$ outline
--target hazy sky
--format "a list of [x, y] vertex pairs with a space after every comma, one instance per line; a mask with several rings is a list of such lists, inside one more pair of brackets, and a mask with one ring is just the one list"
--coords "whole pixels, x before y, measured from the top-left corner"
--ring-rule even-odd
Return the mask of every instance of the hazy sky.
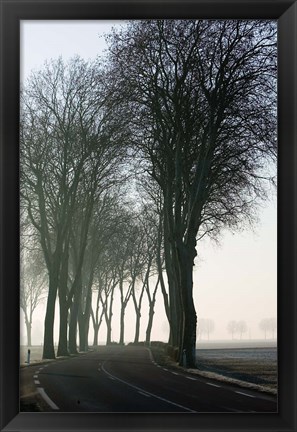
[[[244, 338], [263, 338], [263, 333], [258, 329], [261, 318], [277, 317], [277, 241], [276, 196], [264, 205], [259, 215], [259, 222], [254, 228], [253, 232], [249, 230], [234, 234], [226, 232], [220, 237], [220, 246], [208, 240], [199, 241], [197, 250], [198, 254], [194, 274], [194, 296], [198, 318], [209, 318], [215, 321], [215, 329], [210, 339], [230, 339], [226, 326], [230, 320], [245, 320], [249, 329]], [[91, 59], [103, 53], [105, 44], [102, 33], [109, 32], [112, 26], [121, 23], [118, 21], [100, 21], [21, 21], [21, 81], [26, 81], [31, 70], [42, 68], [45, 60], [62, 56], [66, 61], [76, 54], [86, 59]], [[166, 340], [168, 329], [161, 296], [159, 297], [152, 334], [152, 340]], [[44, 307], [40, 306], [33, 320], [33, 343], [40, 344], [43, 338], [43, 327]], [[132, 340], [134, 336], [133, 326], [134, 318], [132, 303], [127, 311], [126, 340]], [[119, 340], [119, 325], [115, 316], [113, 331], [113, 340]], [[142, 323], [141, 338], [144, 338], [146, 323]], [[24, 325], [21, 329], [21, 342], [25, 341]], [[98, 338], [103, 341], [105, 337], [103, 328]], [[145, 309], [142, 316], [146, 316]]]

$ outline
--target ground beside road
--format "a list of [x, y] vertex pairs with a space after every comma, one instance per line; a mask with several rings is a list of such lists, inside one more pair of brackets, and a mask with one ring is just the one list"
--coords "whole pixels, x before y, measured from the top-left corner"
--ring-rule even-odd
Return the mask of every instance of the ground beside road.
[[[200, 349], [196, 351], [197, 355], [197, 369], [187, 370], [188, 373], [223, 382], [235, 384], [244, 388], [249, 388], [273, 395], [277, 395], [277, 351], [276, 347], [266, 348], [251, 348], [209, 349]], [[157, 363], [169, 368], [176, 369], [181, 369], [176, 362], [171, 359], [167, 354], [165, 344], [158, 344], [150, 346]]]

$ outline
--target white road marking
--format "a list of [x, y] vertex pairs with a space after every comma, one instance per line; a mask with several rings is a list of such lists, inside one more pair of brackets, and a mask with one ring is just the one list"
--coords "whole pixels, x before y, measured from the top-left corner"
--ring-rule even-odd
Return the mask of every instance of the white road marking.
[[163, 369], [164, 371], [168, 371], [168, 369], [164, 368]]
[[191, 377], [187, 376], [185, 377], [188, 379], [197, 381], [196, 380], [196, 378]]
[[210, 385], [211, 386], [220, 388], [222, 386], [208, 382], [206, 384]]
[[144, 392], [141, 391], [137, 392], [147, 397], [152, 397], [150, 395]]
[[172, 374], [176, 375], [180, 375], [180, 374], [176, 372], [172, 372]]
[[235, 391], [235, 393], [243, 395], [248, 397], [255, 398], [255, 396], [242, 392], [238, 391]]
[[[150, 392], [144, 391], [149, 395], [165, 402], [183, 409], [187, 411], [196, 413], [198, 411], [193, 410], [181, 405], [164, 398], [161, 397]], [[139, 392], [143, 392], [144, 390], [119, 378], [114, 376], [107, 371], [104, 367], [104, 363], [102, 366], [102, 370], [111, 378], [118, 381], [123, 383], [135, 389]]]
[[37, 385], [41, 384], [40, 383], [40, 381], [36, 380], [34, 380], [34, 383]]
[[38, 378], [38, 375], [33, 375], [33, 378]]
[[46, 393], [44, 389], [40, 387], [37, 388], [37, 389], [41, 396], [50, 407], [55, 410], [59, 410], [58, 406], [52, 401]]

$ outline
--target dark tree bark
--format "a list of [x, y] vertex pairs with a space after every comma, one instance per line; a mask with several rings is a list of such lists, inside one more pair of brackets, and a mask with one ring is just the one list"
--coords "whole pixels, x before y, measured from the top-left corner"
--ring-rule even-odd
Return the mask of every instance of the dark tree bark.
[[80, 305], [78, 316], [79, 334], [79, 350], [82, 351], [88, 351], [89, 345], [88, 345], [89, 323], [91, 315], [91, 309], [92, 293], [91, 288], [88, 292], [86, 300], [85, 311], [82, 310], [82, 305]]
[[151, 340], [151, 334], [153, 323], [153, 321], [155, 310], [154, 310], [156, 299], [157, 290], [159, 285], [160, 279], [160, 274], [159, 274], [152, 296], [150, 292], [149, 281], [150, 280], [147, 280], [146, 289], [147, 294], [149, 303], [149, 314], [147, 327], [146, 332], [146, 344], [149, 345]]
[[[134, 285], [134, 290], [132, 292], [132, 297], [135, 309], [136, 318], [135, 325], [135, 330], [134, 343], [138, 343], [139, 342], [140, 330], [141, 310], [143, 296], [146, 283], [147, 275], [146, 275], [144, 283], [143, 282], [138, 301], [137, 300], [135, 291], [135, 287]], [[147, 273], [151, 270], [148, 268]]]
[[81, 284], [81, 280], [77, 280], [77, 287], [74, 293], [73, 302], [70, 309], [69, 333], [69, 350], [70, 354], [77, 354], [77, 336], [78, 316], [81, 298], [81, 293], [82, 289]]
[[58, 293], [59, 297], [60, 324], [59, 327], [59, 340], [58, 345], [57, 356], [69, 356], [68, 347], [68, 341], [67, 337], [68, 329], [68, 317], [67, 296], [68, 286], [67, 288], [68, 278], [68, 271], [69, 249], [69, 235], [64, 248], [62, 259], [61, 270]]
[[[94, 201], [120, 180], [120, 167], [126, 156], [126, 148], [121, 144], [127, 133], [115, 111], [111, 111], [103, 79], [103, 72], [97, 62], [89, 63], [75, 57], [66, 65], [61, 59], [49, 62], [41, 71], [33, 73], [28, 84], [22, 93], [21, 132], [21, 189], [22, 205], [27, 208], [31, 223], [38, 232], [49, 276], [49, 291], [45, 322], [44, 341], [44, 358], [54, 358], [53, 333], [56, 295], [59, 291], [61, 325], [58, 351], [58, 355], [67, 355], [66, 329], [67, 325], [66, 317], [71, 304], [81, 300], [81, 294], [75, 291], [82, 285], [77, 282], [81, 275]], [[78, 220], [81, 230], [78, 241], [76, 268], [69, 266], [69, 278], [65, 283], [67, 263], [59, 265], [68, 254], [67, 247], [71, 250], [74, 245], [67, 245], [69, 233], [76, 227]], [[78, 306], [73, 304], [69, 344], [72, 350], [76, 350], [74, 338], [78, 311]], [[72, 275], [73, 284], [68, 290], [66, 284]]]
[[43, 355], [43, 359], [55, 359], [54, 338], [54, 329], [55, 305], [58, 287], [58, 276], [59, 264], [54, 261], [53, 267], [49, 273], [49, 288], [47, 302], [46, 312], [44, 324], [44, 332]]
[[180, 362], [188, 366], [195, 366], [196, 316], [192, 293], [193, 287], [192, 274], [196, 250], [196, 242], [206, 234], [217, 235], [223, 227], [237, 227], [244, 221], [253, 221], [254, 203], [265, 196], [265, 187], [260, 180], [271, 176], [258, 174], [265, 169], [267, 160], [275, 161], [276, 150], [276, 26], [271, 22], [232, 20], [217, 21], [199, 20], [142, 20], [130, 22], [127, 28], [110, 35], [110, 74], [113, 78], [111, 94], [121, 105], [123, 113], [137, 131], [135, 138], [136, 145], [145, 163], [145, 170], [160, 187], [164, 200], [164, 239], [165, 263], [168, 279], [170, 310], [171, 343], [179, 348]]
[[119, 282], [120, 295], [121, 299], [120, 321], [120, 334], [119, 343], [120, 345], [124, 345], [124, 341], [125, 341], [124, 337], [125, 331], [125, 313], [128, 302], [131, 296], [132, 291], [136, 280], [132, 280], [125, 294], [124, 289], [124, 282], [122, 278], [121, 278]]
[[25, 317], [25, 321], [27, 336], [27, 346], [30, 347], [32, 346], [31, 335], [32, 327], [32, 323], [27, 319], [29, 318]]

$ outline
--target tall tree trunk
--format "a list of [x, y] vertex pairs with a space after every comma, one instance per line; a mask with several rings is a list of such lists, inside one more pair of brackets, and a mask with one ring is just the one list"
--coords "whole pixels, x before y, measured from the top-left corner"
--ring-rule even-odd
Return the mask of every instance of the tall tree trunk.
[[72, 354], [77, 354], [77, 332], [78, 314], [81, 295], [81, 280], [74, 295], [73, 302], [73, 304], [71, 308], [70, 318], [69, 329], [69, 352]]
[[49, 288], [47, 302], [46, 312], [44, 324], [44, 334], [43, 355], [43, 359], [55, 359], [54, 340], [54, 327], [55, 307], [58, 285], [58, 269], [55, 264], [54, 267], [49, 273]]
[[170, 316], [169, 323], [170, 327], [169, 344], [175, 347], [180, 347], [180, 342], [182, 326], [182, 314], [180, 298], [179, 297], [180, 295], [178, 291], [178, 278], [176, 272], [177, 265], [173, 248], [171, 242], [171, 235], [169, 234], [168, 217], [164, 217], [164, 247], [165, 265], [167, 277], [170, 309], [168, 307], [168, 312], [170, 312]]
[[134, 343], [138, 343], [139, 341], [140, 330], [141, 310], [143, 296], [145, 287], [147, 283], [149, 275], [151, 264], [151, 262], [150, 262], [147, 269], [144, 282], [143, 283], [138, 302], [137, 302], [135, 290], [135, 284], [134, 284], [132, 292], [132, 296], [135, 309], [136, 317], [135, 326], [135, 330]]
[[94, 333], [93, 346], [98, 346], [98, 340], [99, 328], [99, 324], [95, 324], [94, 327]]
[[134, 281], [131, 282], [132, 286], [129, 287], [125, 297], [124, 294], [123, 280], [120, 280], [120, 284], [119, 284], [121, 296], [121, 302], [120, 321], [120, 335], [119, 344], [123, 345], [124, 343], [124, 339], [125, 321], [125, 311], [131, 292], [133, 288]]
[[139, 342], [140, 328], [140, 323], [141, 315], [140, 310], [136, 312], [136, 315], [135, 330], [134, 343], [138, 343]]
[[156, 295], [159, 283], [161, 280], [160, 273], [159, 273], [157, 282], [156, 283], [154, 291], [152, 296], [150, 296], [149, 291], [149, 281], [147, 281], [147, 291], [149, 303], [149, 315], [147, 327], [146, 332], [146, 344], [149, 344], [151, 340], [151, 334], [153, 322], [154, 315], [155, 311], [154, 310], [156, 299]]
[[84, 315], [80, 305], [78, 313], [78, 325], [79, 343], [79, 351], [86, 351], [85, 329], [85, 324]]
[[120, 333], [119, 344], [123, 345], [124, 343], [124, 335], [125, 315], [125, 307], [122, 303], [120, 314]]
[[[85, 348], [86, 352], [89, 348], [88, 338], [89, 336], [89, 329], [91, 312], [92, 296], [92, 285], [90, 285], [89, 290], [87, 295], [86, 306], [84, 315], [85, 325], [85, 339], [86, 343]], [[93, 282], [93, 277], [92, 280]]]
[[89, 324], [91, 312], [91, 308], [92, 294], [91, 286], [93, 278], [92, 277], [88, 284], [87, 291], [85, 309], [84, 311], [82, 305], [79, 309], [78, 321], [79, 329], [79, 350], [82, 351], [88, 351], [88, 342]]
[[107, 303], [106, 306], [106, 320], [107, 330], [107, 334], [106, 345], [111, 344], [112, 328], [112, 317], [113, 313], [112, 311], [113, 301], [113, 297], [114, 287], [113, 287], [110, 294], [111, 297], [110, 298], [109, 310], [107, 312]]
[[68, 255], [69, 245], [69, 239], [65, 241], [65, 245], [61, 267], [60, 277], [59, 284], [58, 292], [59, 298], [60, 322], [59, 327], [59, 340], [58, 345], [57, 356], [68, 356], [69, 354], [67, 344], [67, 336], [68, 318], [67, 295], [68, 266], [68, 261], [69, 253]]
[[[178, 251], [180, 279], [181, 286], [180, 286], [182, 297], [183, 315], [184, 323], [183, 330], [182, 351], [180, 354], [180, 364], [185, 367], [192, 368], [196, 367], [196, 339], [197, 317], [193, 300], [192, 290], [193, 292], [193, 264], [196, 253], [195, 245], [186, 247], [181, 241], [178, 246]], [[191, 243], [195, 244], [195, 240]]]
[[111, 321], [109, 320], [108, 319], [106, 323], [107, 327], [107, 330], [106, 345], [110, 345], [111, 343], [111, 336], [112, 332]]
[[98, 318], [99, 300], [99, 294], [98, 292], [96, 310], [96, 314], [94, 314], [92, 307], [91, 310], [91, 315], [93, 324], [94, 332], [93, 346], [98, 346], [98, 337], [99, 331], [103, 318], [103, 309], [102, 311], [99, 320]]
[[59, 341], [58, 345], [57, 356], [68, 356], [69, 354], [67, 346], [67, 338], [68, 316], [68, 311], [66, 303], [66, 298], [62, 299], [60, 297], [59, 305], [60, 315], [59, 336]]
[[31, 337], [32, 323], [27, 319], [25, 319], [26, 328], [27, 336], [27, 346], [30, 347], [32, 346]]
[[146, 344], [149, 344], [151, 340], [151, 334], [153, 322], [154, 314], [155, 313], [154, 308], [154, 302], [153, 302], [151, 303], [150, 304], [149, 313], [149, 317], [147, 326], [146, 331]]

